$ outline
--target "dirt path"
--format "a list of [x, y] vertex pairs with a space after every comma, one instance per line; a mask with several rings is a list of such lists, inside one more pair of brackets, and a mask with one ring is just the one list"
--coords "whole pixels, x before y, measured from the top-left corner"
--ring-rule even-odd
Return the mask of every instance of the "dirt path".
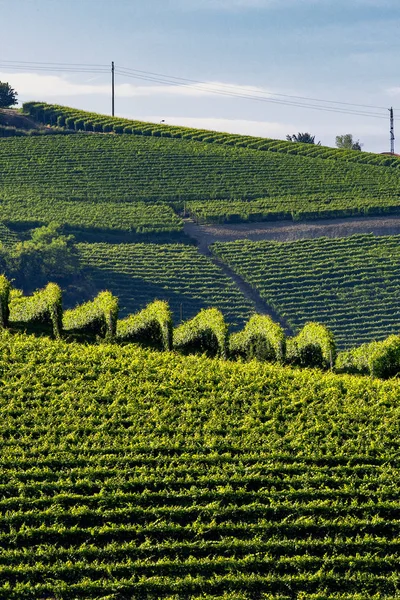
[[359, 233], [373, 233], [377, 235], [387, 235], [400, 234], [400, 215], [379, 217], [360, 217], [336, 219], [322, 219], [317, 221], [297, 222], [287, 221], [263, 222], [217, 225], [198, 225], [189, 219], [184, 219], [184, 230], [186, 234], [195, 239], [203, 252], [208, 250], [208, 246], [215, 242], [226, 242], [241, 239], [247, 239], [255, 241], [264, 240], [289, 241], [300, 239], [309, 239], [323, 236], [332, 237], [344, 237]]
[[[195, 238], [198, 242], [198, 246], [199, 252], [203, 254], [209, 258], [222, 270], [224, 274], [234, 282], [237, 287], [243, 294], [253, 305], [255, 311], [259, 314], [265, 314], [269, 316], [276, 322], [280, 323], [286, 334], [290, 336], [294, 334], [290, 327], [274, 310], [271, 306], [267, 304], [263, 298], [259, 295], [257, 291], [248, 284], [242, 277], [237, 274], [228, 266], [218, 258], [212, 254], [208, 246], [210, 242], [206, 242], [201, 238]], [[191, 226], [198, 227], [193, 222], [186, 220], [185, 223], [185, 233], [194, 237]], [[192, 233], [188, 233], [187, 229], [190, 229]]]
[[241, 239], [246, 239], [255, 241], [264, 240], [289, 241], [300, 239], [309, 239], [323, 236], [332, 237], [344, 237], [359, 233], [372, 233], [376, 235], [387, 235], [400, 234], [400, 216], [348, 218], [300, 222], [295, 223], [290, 221], [264, 222], [220, 225], [198, 225], [190, 219], [184, 219], [184, 232], [197, 241], [199, 251], [213, 260], [252, 303], [256, 312], [260, 314], [267, 314], [276, 322], [280, 323], [287, 335], [293, 335], [291, 328], [261, 297], [256, 290], [247, 283], [223, 262], [211, 254], [209, 247], [214, 242], [226, 242]]
[[292, 336], [293, 332], [287, 322], [269, 305], [265, 301], [258, 293], [255, 289], [250, 286], [244, 279], [237, 274], [229, 267], [219, 259], [209, 253], [209, 256], [214, 263], [219, 266], [226, 276], [231, 279], [242, 293], [246, 297], [253, 303], [255, 313], [267, 315], [274, 321], [280, 324], [284, 330], [287, 336]]

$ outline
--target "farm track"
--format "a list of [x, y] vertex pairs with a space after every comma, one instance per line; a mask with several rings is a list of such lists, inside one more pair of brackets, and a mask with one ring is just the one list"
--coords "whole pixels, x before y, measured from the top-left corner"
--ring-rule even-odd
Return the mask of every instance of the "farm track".
[[198, 242], [198, 249], [200, 253], [206, 256], [213, 261], [213, 263], [219, 267], [227, 277], [231, 279], [246, 298], [248, 298], [253, 305], [256, 312], [260, 314], [265, 314], [271, 317], [274, 321], [279, 323], [285, 331], [286, 335], [293, 335], [293, 332], [288, 323], [281, 318], [279, 314], [275, 312], [273, 308], [265, 302], [255, 289], [250, 286], [247, 282], [223, 262], [212, 254], [207, 243], [203, 243], [203, 239], [198, 239], [192, 232], [192, 226], [201, 228], [190, 220], [184, 220], [184, 232], [191, 237], [196, 239]]
[[293, 222], [289, 221], [261, 222], [227, 224], [199, 225], [190, 219], [184, 219], [184, 230], [186, 234], [195, 239], [198, 243], [200, 251], [205, 252], [212, 243], [234, 241], [240, 239], [247, 239], [253, 241], [269, 240], [283, 242], [304, 239], [311, 239], [324, 236], [332, 238], [345, 237], [356, 234], [372, 233], [376, 235], [391, 235], [400, 234], [400, 216], [395, 215], [380, 217], [352, 217], [337, 219], [323, 219], [316, 221]]
[[316, 222], [307, 222], [295, 223], [286, 221], [246, 223], [219, 225], [199, 225], [190, 219], [184, 219], [184, 232], [197, 241], [199, 252], [211, 258], [252, 303], [257, 313], [269, 315], [275, 322], [279, 322], [287, 335], [293, 335], [293, 331], [288, 324], [247, 282], [224, 263], [210, 252], [210, 245], [216, 242], [228, 242], [241, 239], [247, 239], [253, 241], [269, 240], [282, 242], [303, 239], [311, 239], [324, 236], [332, 238], [347, 237], [355, 234], [372, 233], [376, 235], [389, 235], [400, 234], [400, 216], [390, 217], [373, 217], [320, 220]]

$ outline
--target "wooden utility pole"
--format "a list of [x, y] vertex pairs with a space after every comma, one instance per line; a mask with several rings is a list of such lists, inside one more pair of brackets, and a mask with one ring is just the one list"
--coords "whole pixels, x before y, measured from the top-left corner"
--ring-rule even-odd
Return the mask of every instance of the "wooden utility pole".
[[389, 108], [390, 116], [390, 154], [394, 154], [395, 149], [394, 144], [395, 140], [394, 131], [394, 117], [393, 108]]
[[113, 60], [111, 64], [112, 84], [112, 115], [114, 118], [115, 98], [115, 75], [114, 62]]

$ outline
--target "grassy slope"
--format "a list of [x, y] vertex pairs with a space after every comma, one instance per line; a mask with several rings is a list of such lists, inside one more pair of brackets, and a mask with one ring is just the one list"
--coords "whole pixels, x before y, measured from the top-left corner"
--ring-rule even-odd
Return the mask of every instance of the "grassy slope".
[[[53, 220], [79, 231], [79, 240], [110, 241], [111, 232], [122, 237], [115, 241], [139, 241], [153, 234], [161, 241], [176, 241], [183, 223], [171, 206], [205, 206], [205, 215], [216, 214], [217, 220], [226, 213], [235, 219], [267, 217], [272, 212], [291, 216], [303, 211], [315, 216], [342, 210], [341, 205], [348, 212], [390, 208], [398, 210], [400, 206], [400, 179], [396, 168], [361, 164], [274, 152], [272, 145], [268, 152], [204, 142], [139, 135], [91, 135], [79, 133], [73, 136], [52, 136], [48, 138], [25, 138], [5, 139], [0, 142], [0, 184], [1, 218], [18, 227], [28, 227]], [[110, 261], [103, 251], [103, 264], [96, 264], [98, 290], [107, 287], [112, 280], [115, 294], [124, 296], [124, 303], [131, 305], [138, 293], [138, 284], [132, 280], [133, 271], [124, 267], [122, 277], [117, 269], [110, 274]], [[179, 312], [179, 304], [191, 304], [190, 291], [184, 295], [182, 288], [173, 286], [167, 296], [175, 301], [175, 317]], [[154, 296], [141, 294], [140, 306], [159, 296], [159, 281], [164, 278], [156, 275]], [[213, 298], [219, 295], [218, 286], [209, 281], [208, 303], [214, 303]], [[243, 314], [234, 315], [234, 321], [241, 322], [248, 316], [244, 303]], [[200, 308], [197, 304], [183, 312], [189, 317]], [[261, 201], [250, 200], [267, 194], [271, 197]], [[189, 285], [197, 285], [197, 278], [193, 276]], [[164, 268], [162, 264], [153, 264], [155, 270]], [[244, 198], [248, 200], [231, 201], [226, 198]], [[208, 304], [203, 293], [201, 302]], [[89, 270], [94, 267], [90, 259]]]
[[0, 598], [119, 598], [149, 598], [223, 597], [247, 599], [277, 598], [281, 600], [341, 598], [394, 598], [400, 580], [398, 522], [398, 459], [399, 383], [302, 371], [252, 363], [247, 365], [104, 345], [90, 347], [2, 334], [0, 338], [1, 397], [0, 516]]
[[217, 243], [212, 246], [214, 252], [258, 291], [263, 298], [297, 331], [308, 321], [318, 321], [332, 328], [340, 348], [352, 347], [374, 339], [381, 340], [391, 334], [397, 334], [400, 327], [400, 304], [399, 300], [400, 284], [400, 236], [376, 236], [366, 234], [334, 239], [322, 238], [289, 242], [252, 242], [245, 240], [227, 243]]
[[[3, 203], [3, 220], [24, 220], [31, 213], [34, 218], [40, 207], [53, 211], [59, 210], [60, 221], [68, 222], [66, 211], [72, 202], [86, 202], [89, 206], [100, 202], [109, 203], [117, 210], [115, 203], [150, 202], [177, 202], [234, 198], [241, 199], [294, 195], [299, 197], [297, 208], [307, 210], [308, 197], [313, 196], [313, 211], [325, 211], [330, 197], [346, 199], [343, 208], [360, 210], [364, 207], [400, 206], [400, 179], [396, 169], [265, 152], [182, 140], [126, 135], [77, 135], [71, 136], [53, 136], [46, 138], [25, 138], [3, 139], [0, 144], [0, 192]], [[297, 210], [292, 198], [290, 202], [290, 211]]]

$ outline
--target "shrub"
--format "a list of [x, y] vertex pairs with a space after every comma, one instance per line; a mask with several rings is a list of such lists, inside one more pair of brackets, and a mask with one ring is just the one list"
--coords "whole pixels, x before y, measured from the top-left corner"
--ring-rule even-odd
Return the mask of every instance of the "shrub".
[[74, 333], [84, 333], [98, 335], [110, 341], [114, 339], [116, 332], [116, 328], [118, 316], [118, 299], [109, 291], [99, 292], [97, 297], [93, 300], [85, 303], [73, 309], [65, 311], [63, 318], [63, 325], [65, 330]]
[[10, 321], [14, 322], [35, 323], [40, 323], [47, 324], [52, 326], [54, 337], [59, 338], [62, 332], [62, 293], [60, 288], [57, 284], [49, 283], [44, 289], [34, 292], [32, 296], [23, 296], [19, 290], [13, 290], [10, 295]]
[[334, 337], [328, 328], [321, 324], [309, 321], [295, 338], [290, 338], [287, 342], [287, 361], [291, 364], [307, 367], [332, 368], [335, 362], [336, 354], [336, 347]]
[[231, 335], [229, 340], [230, 354], [234, 357], [241, 357], [250, 360], [254, 358], [265, 361], [284, 361], [286, 350], [286, 343], [285, 334], [280, 325], [276, 323], [267, 315], [253, 315], [246, 325], [243, 331]]
[[219, 356], [223, 358], [227, 357], [228, 335], [228, 329], [221, 312], [214, 308], [209, 309], [204, 309], [192, 319], [179, 326], [174, 330], [173, 337], [173, 341], [174, 347], [186, 353], [203, 352], [210, 356]]
[[65, 120], [65, 125], [67, 128], [68, 129], [74, 129], [75, 127], [75, 118], [73, 117], [67, 117]]
[[171, 350], [172, 346], [172, 331], [173, 331], [171, 311], [167, 302], [155, 300], [141, 311], [135, 315], [131, 315], [124, 320], [118, 321], [116, 337], [117, 341], [126, 342], [138, 342], [165, 350]]
[[9, 308], [10, 292], [11, 286], [9, 281], [3, 274], [0, 277], [0, 328], [4, 328], [8, 326], [10, 309]]
[[385, 379], [392, 377], [400, 373], [400, 336], [396, 335], [392, 335], [383, 341], [364, 344], [357, 348], [347, 351], [339, 353], [336, 362], [336, 371], [356, 374], [368, 374], [374, 377]]
[[74, 126], [76, 131], [84, 131], [85, 129], [85, 123], [83, 119], [78, 118], [78, 119], [75, 120]]

